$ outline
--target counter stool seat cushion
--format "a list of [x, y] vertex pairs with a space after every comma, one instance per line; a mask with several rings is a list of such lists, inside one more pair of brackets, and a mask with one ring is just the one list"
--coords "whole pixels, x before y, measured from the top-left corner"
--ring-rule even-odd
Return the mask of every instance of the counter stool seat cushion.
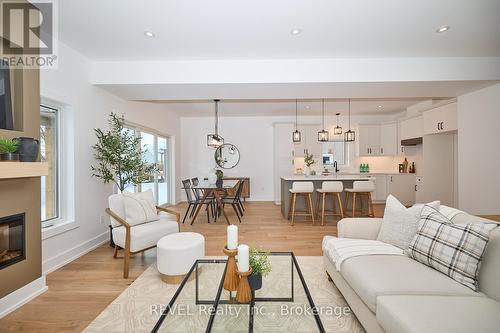
[[169, 276], [178, 276], [187, 274], [196, 260], [205, 257], [205, 240], [202, 234], [191, 232], [181, 232], [179, 233], [171, 234], [164, 237], [159, 240], [157, 246], [157, 264], [158, 270], [161, 274]]
[[348, 192], [354, 193], [361, 192], [363, 193], [372, 192], [375, 190], [375, 185], [373, 181], [354, 181], [353, 184], [353, 188], [346, 188], [345, 191]]
[[343, 192], [344, 188], [343, 187], [343, 183], [340, 181], [326, 181], [322, 183], [322, 188], [318, 189], [317, 188], [317, 192], [324, 193], [339, 193]]
[[293, 193], [313, 193], [314, 191], [314, 186], [312, 182], [293, 182], [292, 185], [292, 189], [290, 189], [290, 192]]

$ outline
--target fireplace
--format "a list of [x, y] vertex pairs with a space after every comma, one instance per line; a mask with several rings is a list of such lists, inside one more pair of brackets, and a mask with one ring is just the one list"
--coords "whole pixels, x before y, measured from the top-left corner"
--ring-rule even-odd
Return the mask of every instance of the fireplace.
[[26, 258], [25, 249], [25, 213], [9, 216], [0, 218], [0, 269], [4, 268], [23, 260]]

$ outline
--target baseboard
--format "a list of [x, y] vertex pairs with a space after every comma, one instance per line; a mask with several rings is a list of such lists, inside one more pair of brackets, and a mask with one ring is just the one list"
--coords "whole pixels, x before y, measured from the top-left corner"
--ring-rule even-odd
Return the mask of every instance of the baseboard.
[[95, 249], [108, 241], [109, 241], [109, 232], [106, 232], [93, 238], [67, 250], [57, 255], [42, 262], [42, 271], [44, 275], [46, 275], [54, 271], [78, 258], [87, 253]]
[[38, 296], [47, 290], [45, 276], [43, 276], [16, 290], [11, 293], [0, 299], [0, 319], [4, 317], [10, 313], [28, 302], [34, 298]]

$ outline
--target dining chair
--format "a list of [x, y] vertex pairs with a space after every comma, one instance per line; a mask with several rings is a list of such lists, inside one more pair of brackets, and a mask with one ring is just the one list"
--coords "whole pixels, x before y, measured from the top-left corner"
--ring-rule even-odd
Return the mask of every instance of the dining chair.
[[241, 223], [241, 218], [243, 215], [243, 209], [241, 203], [241, 195], [243, 188], [243, 182], [240, 178], [239, 182], [238, 187], [234, 196], [230, 197], [229, 196], [225, 197], [222, 199], [223, 205], [228, 204], [230, 204], [235, 212], [237, 216], [240, 223]]

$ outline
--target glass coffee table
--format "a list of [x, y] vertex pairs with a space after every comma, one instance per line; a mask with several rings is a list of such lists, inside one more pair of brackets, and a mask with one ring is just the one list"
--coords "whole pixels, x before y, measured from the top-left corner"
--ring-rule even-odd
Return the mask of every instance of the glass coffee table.
[[223, 259], [201, 259], [196, 261], [172, 298], [169, 304], [164, 306], [162, 313], [152, 332], [182, 333], [187, 332], [218, 332], [222, 333], [231, 332], [325, 332], [316, 308], [296, 259], [292, 252], [272, 252], [269, 256], [272, 268], [271, 274], [263, 278], [261, 290], [255, 290], [254, 299], [250, 304], [240, 304], [235, 301], [235, 292], [230, 292], [223, 289], [223, 284], [227, 261]]

